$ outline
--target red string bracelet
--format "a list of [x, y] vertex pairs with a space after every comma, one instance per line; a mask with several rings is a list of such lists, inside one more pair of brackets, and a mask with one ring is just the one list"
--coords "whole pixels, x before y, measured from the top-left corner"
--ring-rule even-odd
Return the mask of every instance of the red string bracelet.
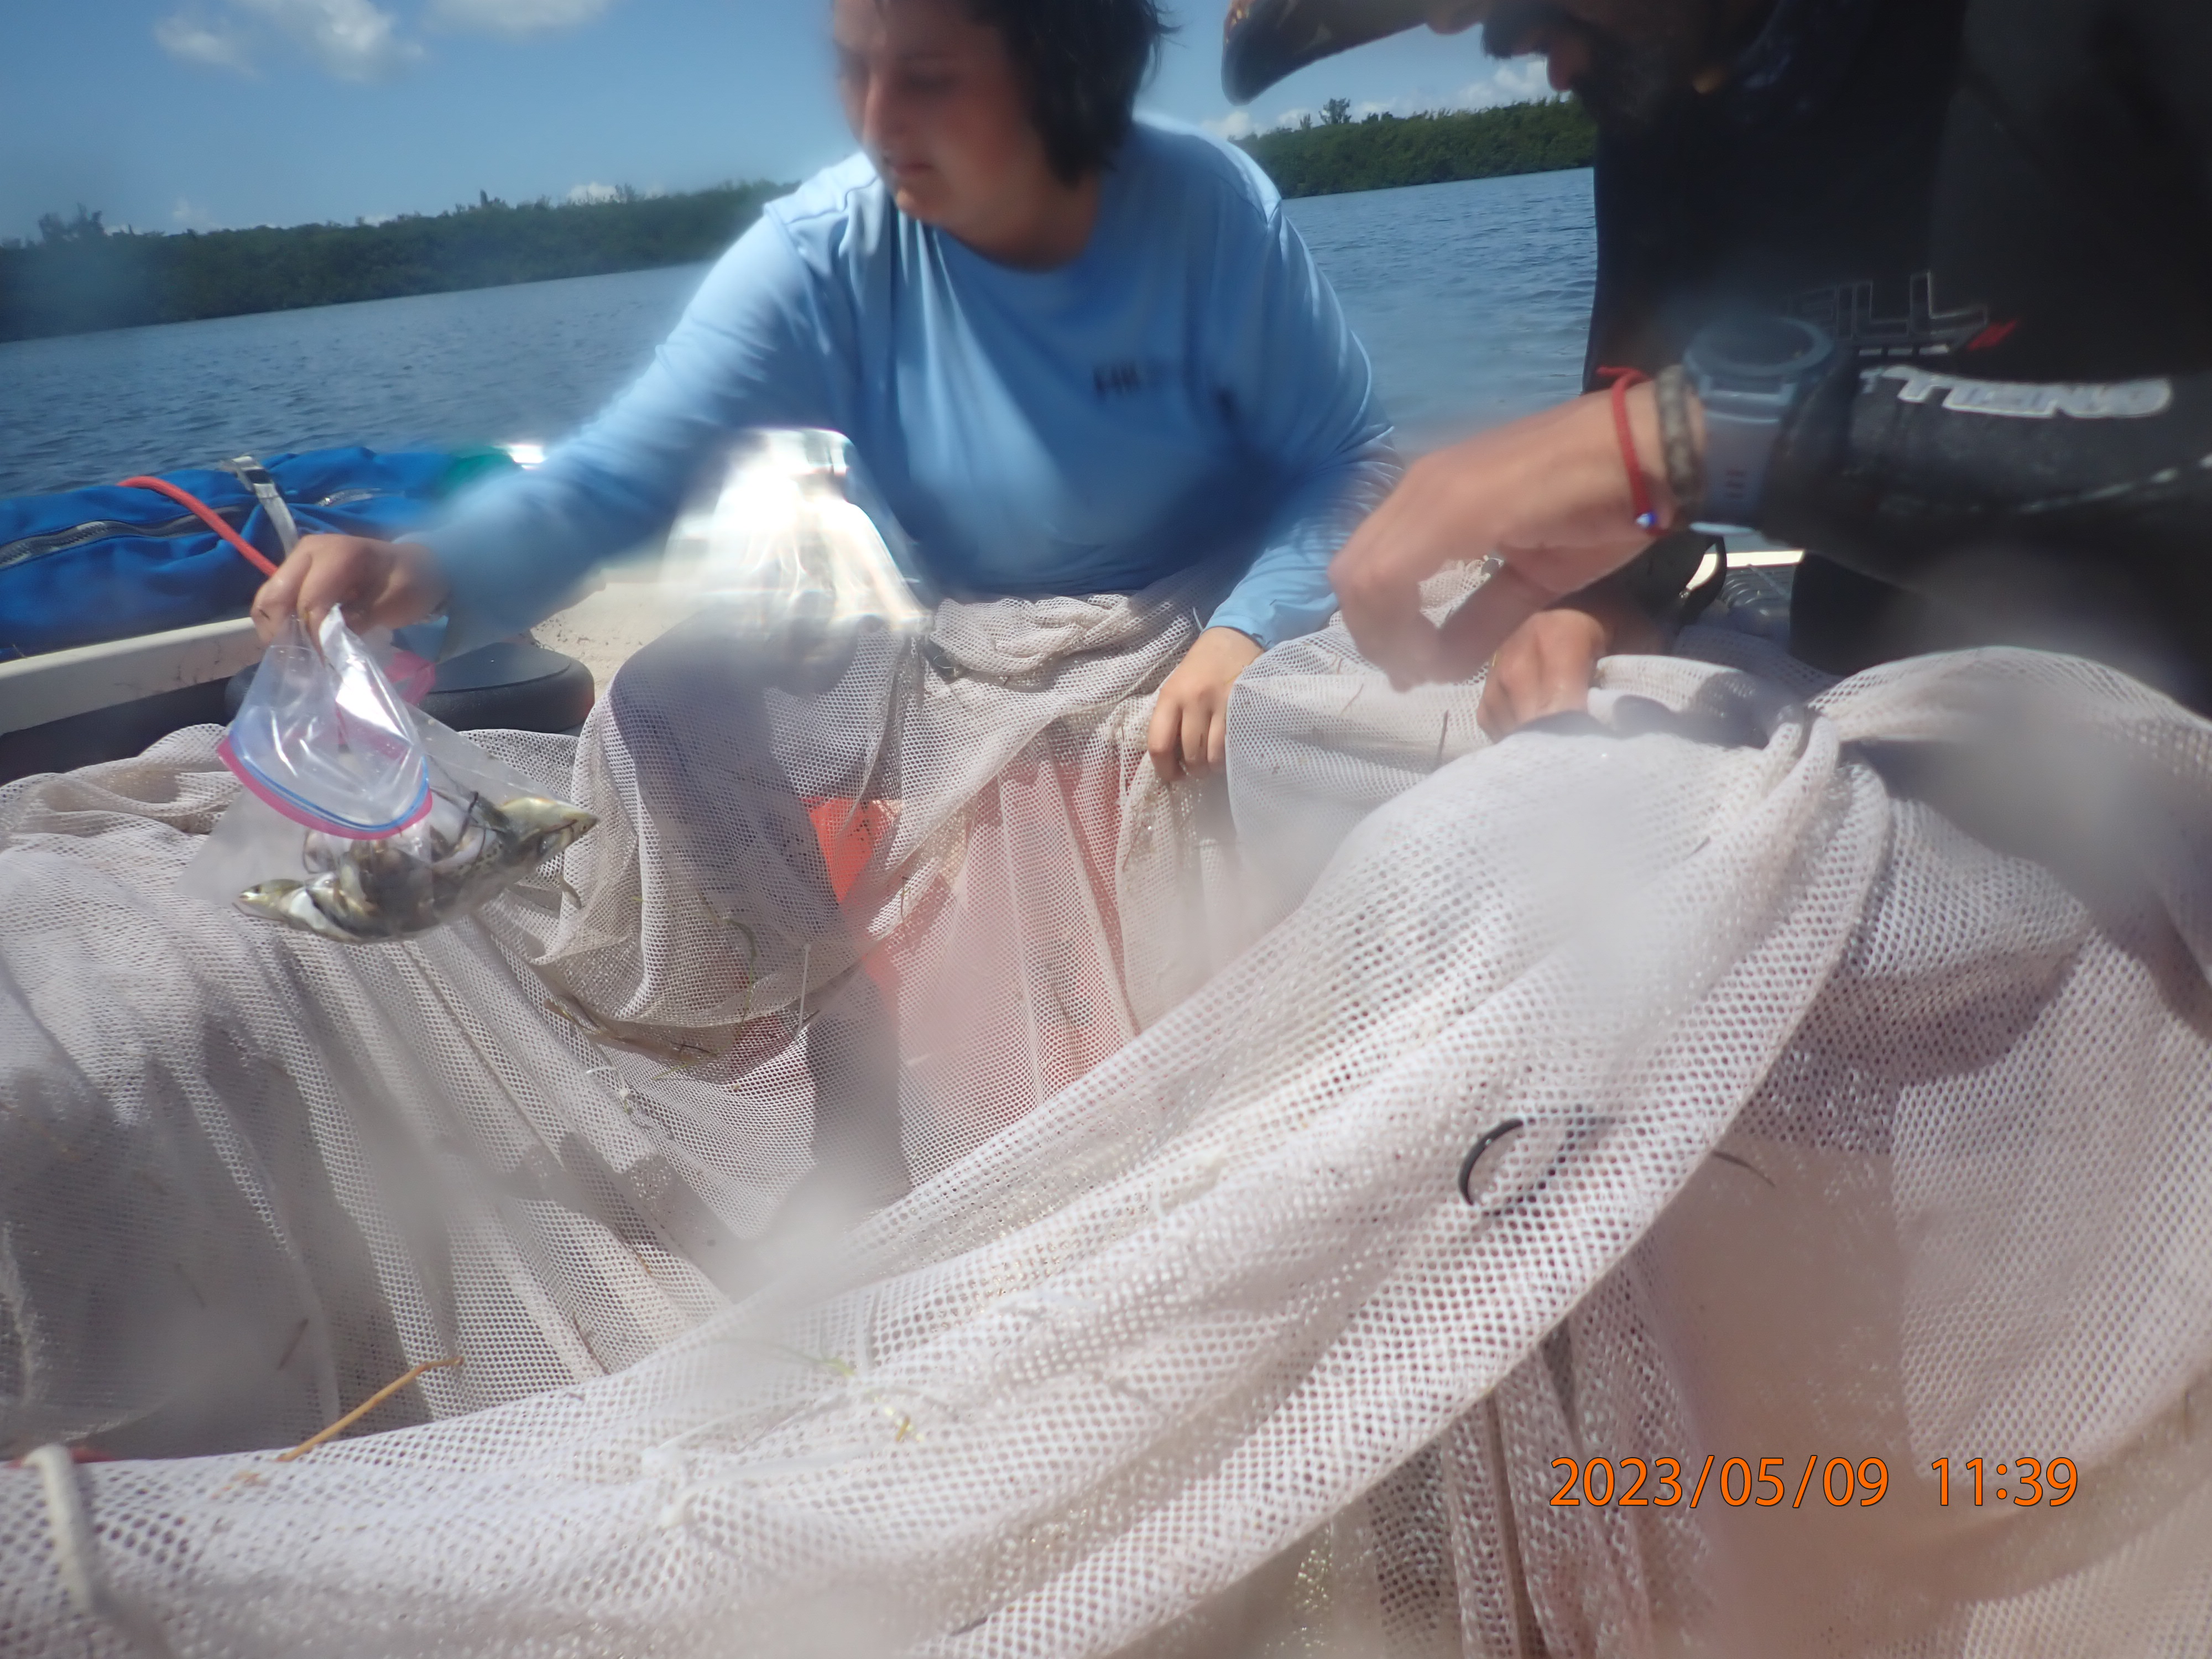
[[1611, 378], [1611, 406], [1617, 435], [1631, 489], [1637, 525], [1647, 532], [1656, 535], [1661, 526], [1635, 447], [1632, 430], [1626, 404], [1627, 394], [1634, 386], [1648, 382], [1651, 377], [1635, 368], [1599, 368], [1599, 378]]

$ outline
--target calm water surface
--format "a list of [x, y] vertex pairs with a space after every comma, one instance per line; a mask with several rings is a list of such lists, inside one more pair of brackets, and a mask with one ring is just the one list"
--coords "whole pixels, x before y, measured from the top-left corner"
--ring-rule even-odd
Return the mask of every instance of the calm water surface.
[[1545, 408], [1579, 392], [1595, 262], [1590, 173], [1578, 171], [1312, 198], [1290, 204], [1295, 220], [1371, 356], [1386, 404], [1409, 448], [1425, 448], [1474, 428]]
[[[0, 495], [62, 489], [233, 456], [360, 442], [379, 448], [553, 439], [574, 427], [641, 369], [704, 273], [695, 266], [0, 345]], [[1577, 391], [1595, 260], [1589, 173], [1578, 172], [1315, 198], [1291, 204], [1292, 215], [1372, 356], [1383, 397], [1409, 447], [1425, 447], [1459, 432], [1547, 405]]]

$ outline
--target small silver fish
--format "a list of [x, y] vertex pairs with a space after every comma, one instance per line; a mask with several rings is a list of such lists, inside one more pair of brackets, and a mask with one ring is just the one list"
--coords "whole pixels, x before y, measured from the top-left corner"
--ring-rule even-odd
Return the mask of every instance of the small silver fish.
[[445, 831], [427, 823], [385, 840], [356, 841], [310, 833], [303, 848], [303, 860], [313, 877], [307, 882], [275, 878], [246, 890], [236, 901], [243, 910], [341, 942], [366, 942], [416, 935], [471, 911], [551, 854], [566, 848], [597, 825], [596, 817], [568, 804], [538, 796], [519, 797], [496, 806], [479, 795], [470, 799], [456, 828]]

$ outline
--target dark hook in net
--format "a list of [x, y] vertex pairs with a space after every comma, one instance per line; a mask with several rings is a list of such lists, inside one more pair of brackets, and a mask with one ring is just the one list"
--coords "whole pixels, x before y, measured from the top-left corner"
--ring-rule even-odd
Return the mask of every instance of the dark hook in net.
[[1471, 1207], [1478, 1205], [1471, 1186], [1479, 1164], [1489, 1150], [1504, 1139], [1525, 1127], [1525, 1121], [1517, 1116], [1502, 1120], [1485, 1132], [1474, 1144], [1463, 1160], [1458, 1173], [1457, 1186], [1462, 1197]]

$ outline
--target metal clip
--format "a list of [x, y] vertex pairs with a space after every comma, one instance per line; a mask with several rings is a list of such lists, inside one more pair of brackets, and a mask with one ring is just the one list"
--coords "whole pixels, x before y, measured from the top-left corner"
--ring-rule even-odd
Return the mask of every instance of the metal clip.
[[283, 553], [289, 556], [301, 537], [289, 508], [270, 473], [255, 458], [246, 455], [234, 459], [227, 467], [251, 489], [276, 528]]

